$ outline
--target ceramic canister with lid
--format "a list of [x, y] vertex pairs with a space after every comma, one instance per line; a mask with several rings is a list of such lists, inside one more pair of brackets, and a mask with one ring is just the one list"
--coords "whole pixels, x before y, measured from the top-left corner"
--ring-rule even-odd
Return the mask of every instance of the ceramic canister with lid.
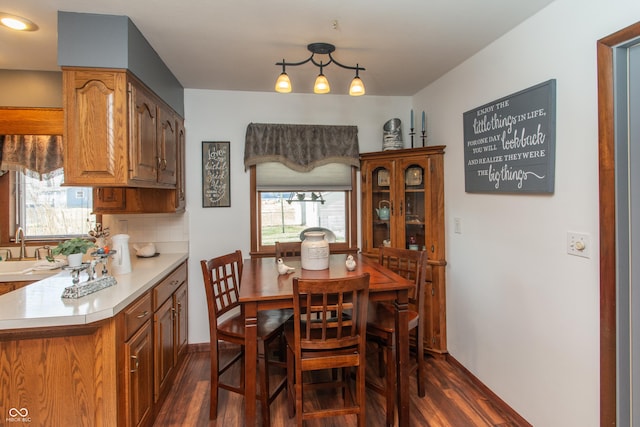
[[308, 270], [321, 270], [329, 268], [329, 244], [325, 237], [325, 232], [312, 232], [310, 231], [303, 234], [306, 236], [301, 245], [301, 268]]

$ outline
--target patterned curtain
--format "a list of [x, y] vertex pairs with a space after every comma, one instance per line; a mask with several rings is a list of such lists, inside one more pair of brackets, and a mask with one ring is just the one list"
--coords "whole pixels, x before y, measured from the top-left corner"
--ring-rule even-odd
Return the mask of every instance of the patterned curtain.
[[292, 125], [288, 124], [270, 124], [252, 123], [247, 126], [244, 157], [245, 171], [249, 166], [267, 162], [279, 162], [298, 172], [308, 172], [316, 167], [332, 163], [341, 163], [360, 168], [357, 126]]
[[27, 175], [39, 179], [47, 179], [63, 172], [63, 149], [62, 136], [58, 135], [5, 135], [0, 137], [0, 171], [6, 171], [10, 170], [21, 171]]

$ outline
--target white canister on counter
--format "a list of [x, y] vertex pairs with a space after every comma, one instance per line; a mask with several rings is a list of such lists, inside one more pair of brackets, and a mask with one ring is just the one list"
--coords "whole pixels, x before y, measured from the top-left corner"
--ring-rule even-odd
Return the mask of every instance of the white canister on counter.
[[329, 244], [325, 237], [325, 232], [310, 232], [312, 231], [304, 233], [305, 237], [301, 245], [301, 268], [308, 270], [321, 270], [329, 268]]

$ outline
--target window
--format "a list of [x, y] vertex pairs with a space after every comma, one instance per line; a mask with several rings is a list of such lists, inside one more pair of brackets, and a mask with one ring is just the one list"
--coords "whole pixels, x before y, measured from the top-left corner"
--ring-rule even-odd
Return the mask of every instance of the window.
[[252, 209], [255, 213], [252, 217], [252, 252], [272, 256], [276, 241], [300, 241], [302, 232], [309, 228], [322, 228], [326, 230], [328, 240], [335, 241], [335, 247], [346, 249], [355, 247], [356, 235], [355, 223], [356, 203], [352, 189], [355, 188], [356, 170], [350, 166], [332, 164], [316, 168], [310, 173], [295, 172], [278, 163], [266, 163], [251, 167], [251, 188], [255, 189], [252, 199]]
[[356, 169], [360, 166], [357, 133], [357, 126], [340, 126], [252, 123], [247, 126], [244, 161], [245, 169], [250, 169], [251, 191], [251, 256], [273, 256], [276, 241], [281, 240], [295, 241], [300, 239], [300, 232], [307, 228], [321, 227], [327, 229], [336, 239], [331, 251], [352, 250], [356, 248]]
[[262, 246], [269, 246], [274, 245], [276, 241], [284, 242], [301, 240], [301, 233], [308, 228], [322, 228], [328, 230], [327, 240], [343, 243], [347, 241], [346, 205], [348, 197], [345, 191], [309, 192], [259, 192], [261, 217], [260, 238]]
[[46, 177], [41, 180], [20, 172], [12, 172], [15, 198], [15, 219], [14, 223], [23, 228], [25, 235], [31, 239], [43, 239], [77, 235], [85, 235], [95, 222], [95, 215], [92, 215], [92, 189], [87, 187], [62, 187], [64, 177], [62, 173]]

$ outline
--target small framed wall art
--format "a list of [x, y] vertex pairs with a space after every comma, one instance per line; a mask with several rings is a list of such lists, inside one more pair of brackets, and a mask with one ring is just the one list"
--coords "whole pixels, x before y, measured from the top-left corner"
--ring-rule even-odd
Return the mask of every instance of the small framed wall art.
[[203, 207], [230, 207], [230, 142], [220, 142], [202, 141], [202, 187]]

